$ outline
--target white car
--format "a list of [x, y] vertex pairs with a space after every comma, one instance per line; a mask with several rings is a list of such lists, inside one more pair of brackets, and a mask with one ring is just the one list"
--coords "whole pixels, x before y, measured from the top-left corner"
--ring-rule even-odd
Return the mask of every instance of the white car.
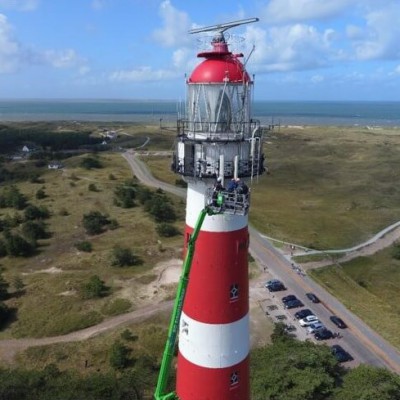
[[323, 329], [326, 327], [320, 322], [310, 324], [307, 328], [307, 332], [312, 334], [313, 333], [314, 333], [321, 329]]
[[311, 325], [311, 324], [319, 322], [318, 317], [314, 315], [310, 315], [304, 318], [299, 320], [299, 324], [303, 327], [305, 327]]

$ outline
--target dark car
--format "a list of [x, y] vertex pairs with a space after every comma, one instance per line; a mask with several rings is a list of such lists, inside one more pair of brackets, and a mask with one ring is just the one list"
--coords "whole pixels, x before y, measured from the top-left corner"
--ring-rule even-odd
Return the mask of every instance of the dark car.
[[302, 309], [294, 314], [295, 318], [298, 319], [302, 319], [310, 315], [315, 315], [311, 310], [307, 309]]
[[326, 329], [322, 329], [315, 332], [314, 336], [316, 340], [325, 340], [333, 338], [333, 334], [332, 331], [329, 330], [325, 328]]
[[319, 303], [320, 301], [319, 299], [315, 294], [311, 293], [306, 293], [307, 298], [313, 302], [314, 303]]
[[293, 299], [295, 300], [291, 300], [284, 303], [284, 308], [287, 309], [295, 308], [304, 306], [304, 304], [298, 299]]
[[345, 362], [353, 360], [353, 357], [339, 345], [335, 345], [331, 346], [331, 351], [333, 355], [334, 355], [338, 362]]
[[282, 282], [278, 281], [277, 281], [266, 285], [266, 287], [270, 292], [274, 292], [279, 291], [286, 290], [286, 288]]
[[282, 298], [282, 302], [285, 303], [289, 301], [295, 300], [297, 299], [295, 295], [288, 295]]
[[334, 315], [330, 317], [330, 320], [338, 327], [342, 329], [348, 328], [347, 327], [347, 326], [342, 319]]

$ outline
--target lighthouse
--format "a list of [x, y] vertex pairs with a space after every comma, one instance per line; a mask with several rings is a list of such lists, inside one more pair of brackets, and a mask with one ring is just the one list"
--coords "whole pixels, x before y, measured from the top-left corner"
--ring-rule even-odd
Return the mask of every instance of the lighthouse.
[[255, 177], [263, 172], [262, 131], [259, 121], [253, 119], [251, 114], [253, 82], [245, 67], [244, 55], [230, 52], [226, 30], [240, 25], [258, 21], [257, 17], [193, 30], [189, 33], [214, 32], [208, 48], [198, 53], [198, 57], [203, 59], [186, 80], [186, 104], [184, 117], [178, 121], [178, 132], [172, 165], [173, 170], [187, 182], [185, 241], [186, 249], [194, 230], [198, 216], [205, 207], [214, 211], [203, 220], [196, 242], [179, 323], [176, 395], [181, 400], [250, 400], [249, 373], [249, 353], [250, 347], [249, 312], [248, 253], [249, 242], [248, 217], [250, 202], [250, 192], [248, 188]]

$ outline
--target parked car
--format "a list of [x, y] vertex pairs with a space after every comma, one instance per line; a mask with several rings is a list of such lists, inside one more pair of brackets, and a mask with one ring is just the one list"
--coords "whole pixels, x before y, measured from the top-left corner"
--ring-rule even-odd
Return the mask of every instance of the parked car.
[[304, 306], [304, 304], [298, 299], [293, 299], [295, 300], [291, 300], [284, 303], [284, 308], [287, 309], [295, 308]]
[[330, 317], [330, 320], [337, 326], [342, 329], [348, 328], [347, 327], [347, 326], [342, 319], [334, 315]]
[[314, 303], [319, 303], [320, 301], [319, 299], [315, 294], [311, 293], [306, 293], [307, 298], [313, 302]]
[[329, 330], [325, 328], [326, 329], [321, 329], [316, 331], [314, 334], [315, 339], [318, 340], [325, 340], [333, 338], [333, 334], [332, 331]]
[[281, 290], [286, 290], [286, 288], [282, 282], [278, 281], [267, 284], [266, 283], [266, 287], [270, 292], [283, 291]]
[[314, 313], [309, 309], [303, 309], [301, 310], [296, 312], [294, 315], [296, 319], [302, 319], [310, 315], [314, 315]]
[[318, 331], [319, 330], [325, 329], [325, 326], [320, 322], [310, 324], [307, 328], [307, 332], [312, 334]]
[[334, 355], [338, 362], [345, 362], [353, 360], [353, 357], [339, 345], [336, 344], [336, 345], [331, 346], [331, 351], [333, 355]]
[[318, 317], [314, 315], [309, 315], [304, 318], [299, 320], [299, 324], [304, 327], [308, 326], [313, 323], [319, 322]]
[[270, 280], [265, 283], [265, 287], [266, 287], [272, 284], [277, 283], [281, 283], [281, 281], [277, 279], [272, 279]]
[[298, 298], [294, 295], [288, 295], [282, 298], [282, 302], [285, 303], [289, 301], [295, 300]]

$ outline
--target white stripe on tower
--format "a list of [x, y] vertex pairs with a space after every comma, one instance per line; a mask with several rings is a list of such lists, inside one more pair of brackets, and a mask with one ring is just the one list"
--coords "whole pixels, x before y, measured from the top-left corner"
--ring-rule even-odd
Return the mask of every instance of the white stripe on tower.
[[[220, 214], [222, 215], [207, 216], [196, 243], [187, 291], [180, 323], [179, 347], [177, 371], [177, 394], [180, 400], [196, 400], [200, 399], [219, 400], [249, 400], [249, 331], [248, 242], [249, 238], [247, 216]], [[186, 236], [186, 244], [200, 212], [204, 207], [205, 185], [201, 182], [189, 183], [187, 195]]]

